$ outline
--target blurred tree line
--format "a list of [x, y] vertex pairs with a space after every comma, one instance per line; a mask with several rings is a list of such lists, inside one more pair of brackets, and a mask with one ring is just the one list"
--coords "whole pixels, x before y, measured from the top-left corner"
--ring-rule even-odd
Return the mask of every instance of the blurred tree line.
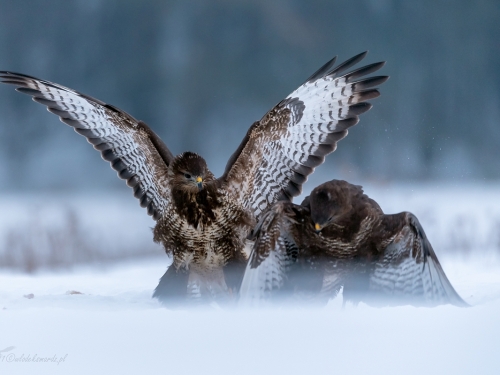
[[[339, 62], [365, 50], [371, 50], [365, 63], [388, 60], [380, 74], [389, 74], [392, 78], [381, 87], [382, 96], [373, 102], [374, 108], [366, 114], [320, 170], [325, 178], [369, 179], [378, 181], [446, 179], [459, 182], [474, 179], [499, 179], [500, 172], [500, 2], [496, 0], [462, 1], [428, 0], [414, 1], [380, 0], [359, 1], [347, 0], [266, 0], [212, 1], [52, 0], [36, 1], [0, 0], [0, 69], [20, 72], [62, 84], [117, 106], [149, 124], [176, 154], [189, 149], [203, 155], [216, 175], [222, 173], [227, 159], [236, 148], [250, 125], [300, 84], [313, 72], [334, 55], [339, 54]], [[3, 85], [0, 89], [0, 190], [38, 189], [113, 188], [122, 184], [83, 140], [41, 107]]]

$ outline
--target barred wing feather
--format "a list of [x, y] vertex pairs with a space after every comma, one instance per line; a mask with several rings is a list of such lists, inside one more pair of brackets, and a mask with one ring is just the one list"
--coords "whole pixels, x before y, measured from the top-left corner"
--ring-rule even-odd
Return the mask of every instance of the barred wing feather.
[[359, 115], [369, 110], [372, 106], [365, 101], [379, 97], [379, 90], [372, 88], [388, 80], [387, 76], [361, 78], [383, 67], [384, 62], [376, 63], [342, 74], [366, 56], [366, 52], [354, 57], [336, 67], [334, 58], [323, 66], [304, 83], [265, 115], [261, 120], [253, 124], [237, 151], [232, 156], [220, 181], [244, 206], [252, 211], [258, 220], [261, 213], [279, 200], [290, 200], [301, 193], [302, 185], [317, 166], [323, 163], [326, 155], [334, 151], [338, 141], [346, 136], [349, 128], [355, 125], [359, 120]]
[[108, 104], [57, 84], [21, 74], [4, 71], [0, 71], [0, 78], [1, 82], [19, 87], [15, 90], [32, 96], [33, 100], [46, 106], [49, 111], [57, 115], [63, 123], [73, 127], [77, 133], [86, 137], [96, 150], [100, 151], [103, 159], [110, 162], [113, 169], [117, 171], [119, 177], [126, 180], [128, 186], [134, 189], [134, 196], [140, 200], [141, 206], [147, 208], [147, 212], [156, 220], [160, 217], [169, 199], [167, 179], [167, 168], [173, 157], [171, 153], [158, 136], [144, 123], [135, 119], [128, 114]]
[[417, 218], [412, 213], [407, 213], [407, 218], [409, 225], [404, 226], [393, 242], [386, 247], [381, 259], [376, 265], [370, 279], [370, 290], [373, 297], [392, 305], [408, 303], [417, 305], [432, 306], [443, 304], [451, 304], [459, 306], [469, 306], [466, 302], [461, 298], [450, 283], [441, 266], [434, 251], [423, 230]]
[[290, 225], [293, 219], [287, 202], [279, 202], [264, 214], [255, 229], [253, 234], [255, 241], [245, 272], [240, 290], [239, 307], [265, 307], [270, 306], [286, 294], [284, 290], [290, 268], [295, 261], [293, 250], [295, 244], [290, 235]]

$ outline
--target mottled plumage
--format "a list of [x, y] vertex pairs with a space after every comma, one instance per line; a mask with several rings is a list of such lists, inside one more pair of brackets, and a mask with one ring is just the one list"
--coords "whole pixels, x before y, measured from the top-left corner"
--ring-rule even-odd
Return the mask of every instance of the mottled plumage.
[[372, 107], [365, 101], [379, 96], [379, 92], [373, 87], [387, 81], [387, 76], [361, 78], [383, 67], [383, 63], [376, 63], [342, 74], [349, 68], [364, 58], [365, 52], [335, 67], [335, 58], [328, 62], [302, 85], [251, 126], [239, 147], [230, 159], [222, 176], [216, 179], [200, 156], [188, 151], [175, 157], [160, 139], [147, 125], [115, 107], [60, 85], [21, 74], [0, 71], [1, 82], [18, 86], [17, 90], [32, 96], [35, 101], [47, 106], [49, 111], [59, 116], [61, 121], [71, 126], [94, 146], [134, 191], [141, 204], [157, 222], [154, 232], [155, 241], [162, 243], [166, 251], [173, 256], [173, 262], [161, 280], [153, 295], [166, 303], [187, 299], [223, 301], [232, 296], [239, 287], [246, 262], [244, 247], [247, 234], [263, 213], [278, 200], [290, 200], [300, 193], [302, 185], [327, 154], [335, 150], [337, 141], [347, 136], [347, 129], [358, 122], [358, 116]]
[[378, 204], [363, 193], [362, 188], [340, 180], [332, 180], [315, 188], [300, 206], [287, 202], [279, 202], [263, 216], [254, 233], [255, 242], [241, 288], [241, 304], [252, 306], [277, 302], [305, 299], [312, 302], [325, 303], [329, 299], [335, 297], [343, 286], [344, 302], [348, 300], [357, 303], [361, 301], [377, 305], [413, 304], [419, 306], [429, 306], [449, 303], [461, 306], [467, 306], [450, 284], [417, 218], [408, 212], [390, 215], [384, 214]]

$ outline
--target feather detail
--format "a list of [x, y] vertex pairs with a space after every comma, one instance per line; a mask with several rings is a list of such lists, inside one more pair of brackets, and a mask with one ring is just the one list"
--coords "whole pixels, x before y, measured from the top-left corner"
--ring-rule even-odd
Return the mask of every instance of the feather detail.
[[110, 163], [112, 168], [117, 171], [119, 177], [126, 180], [128, 185], [134, 188], [134, 196], [140, 200], [141, 206], [146, 208], [149, 215], [158, 220], [165, 208], [169, 203], [169, 189], [166, 180], [168, 165], [173, 158], [171, 153], [159, 138], [146, 124], [135, 119], [125, 112], [103, 102], [57, 84], [21, 74], [2, 71], [0, 75], [0, 80], [4, 83], [18, 86], [17, 91], [32, 96], [34, 101], [47, 106], [48, 111], [58, 115], [62, 122], [74, 128], [77, 133], [84, 136], [101, 154], [102, 158]]
[[[372, 105], [365, 102], [379, 96], [378, 90], [371, 88], [386, 81], [389, 77], [383, 76], [367, 78], [363, 77], [380, 69], [385, 63], [374, 63], [341, 75], [345, 71], [363, 59], [367, 53], [362, 53], [335, 67], [335, 58], [328, 62], [299, 87], [267, 113], [260, 121], [253, 124], [239, 148], [231, 158], [223, 175], [219, 179], [243, 206], [249, 208], [258, 220], [263, 212], [280, 199], [289, 200], [301, 193], [302, 185], [317, 166], [323, 163], [326, 155], [336, 150], [337, 142], [346, 136], [349, 128], [357, 124], [360, 115], [370, 109]], [[295, 172], [301, 175], [298, 179]]]

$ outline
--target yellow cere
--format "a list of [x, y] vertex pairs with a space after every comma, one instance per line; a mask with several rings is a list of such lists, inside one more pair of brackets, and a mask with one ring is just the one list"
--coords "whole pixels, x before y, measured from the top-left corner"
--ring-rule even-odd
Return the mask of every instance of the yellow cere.
[[321, 226], [317, 223], [316, 222], [315, 227], [316, 230], [320, 230], [321, 228]]
[[198, 176], [196, 179], [197, 184], [198, 183], [202, 182], [202, 178]]

